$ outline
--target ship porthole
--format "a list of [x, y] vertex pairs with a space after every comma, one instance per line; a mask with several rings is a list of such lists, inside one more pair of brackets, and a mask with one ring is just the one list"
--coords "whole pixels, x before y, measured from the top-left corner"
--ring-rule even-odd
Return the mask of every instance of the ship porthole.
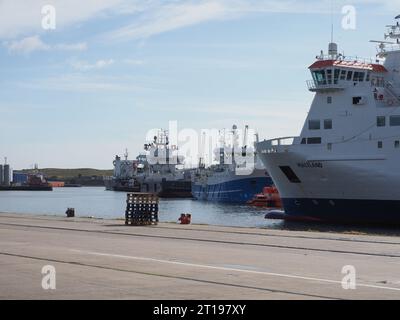
[[331, 206], [335, 206], [335, 202], [332, 200], [330, 200], [329, 203]]
[[313, 204], [316, 206], [320, 205], [318, 204], [320, 203], [316, 200], [312, 200]]

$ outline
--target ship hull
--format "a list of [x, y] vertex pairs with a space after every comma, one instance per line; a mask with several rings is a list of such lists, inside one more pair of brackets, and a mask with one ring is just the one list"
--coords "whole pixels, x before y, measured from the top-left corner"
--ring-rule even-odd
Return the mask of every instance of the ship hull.
[[299, 220], [310, 221], [332, 222], [349, 223], [378, 224], [387, 224], [400, 225], [400, 201], [392, 200], [373, 200], [345, 199], [291, 198], [282, 199], [286, 214]]
[[191, 181], [183, 180], [167, 180], [163, 179], [162, 181], [150, 179], [146, 179], [145, 182], [140, 183], [140, 192], [151, 193], [155, 193], [161, 198], [193, 198], [192, 194]]
[[131, 185], [129, 182], [129, 180], [119, 181], [111, 180], [111, 179], [105, 181], [105, 186], [107, 191], [124, 192], [140, 192], [140, 185]]
[[109, 191], [122, 192], [131, 192], [133, 193], [140, 192], [140, 188], [138, 187], [121, 186], [116, 186], [109, 189], [108, 189]]
[[53, 187], [51, 186], [0, 186], [0, 191], [53, 191]]
[[262, 191], [264, 187], [272, 185], [272, 180], [268, 177], [251, 177], [247, 178], [242, 178], [231, 181], [227, 181], [215, 184], [205, 185], [194, 183], [192, 187], [192, 192], [195, 199], [200, 200], [228, 203], [245, 204], [252, 199], [254, 196]]
[[161, 198], [191, 198], [193, 197], [192, 192], [191, 181], [183, 180], [179, 181], [164, 181], [161, 183], [161, 187], [160, 191], [157, 195]]
[[316, 155], [309, 151], [296, 152], [297, 146], [287, 148], [290, 152], [261, 154], [261, 159], [272, 177], [280, 193], [285, 212], [289, 217], [293, 217], [297, 220], [308, 220], [330, 222], [366, 224], [391, 224], [400, 225], [400, 173], [398, 169], [398, 157], [387, 154], [383, 156], [374, 154], [357, 155], [357, 159], [352, 153], [348, 152], [334, 156]]

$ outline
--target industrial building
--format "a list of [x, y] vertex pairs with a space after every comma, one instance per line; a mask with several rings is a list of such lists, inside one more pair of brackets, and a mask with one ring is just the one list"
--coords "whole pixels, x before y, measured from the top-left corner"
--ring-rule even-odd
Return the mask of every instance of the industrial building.
[[0, 165], [0, 185], [5, 186], [9, 186], [11, 183], [11, 169], [9, 163], [8, 165], [6, 161], [4, 165]]

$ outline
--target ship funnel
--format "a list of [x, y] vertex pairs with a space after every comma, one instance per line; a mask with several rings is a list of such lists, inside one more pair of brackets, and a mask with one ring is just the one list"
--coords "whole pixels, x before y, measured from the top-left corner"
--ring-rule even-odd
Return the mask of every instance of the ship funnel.
[[337, 44], [332, 42], [333, 43], [329, 43], [328, 52], [329, 52], [328, 54], [333, 57], [334, 56], [336, 57], [338, 54], [338, 46]]

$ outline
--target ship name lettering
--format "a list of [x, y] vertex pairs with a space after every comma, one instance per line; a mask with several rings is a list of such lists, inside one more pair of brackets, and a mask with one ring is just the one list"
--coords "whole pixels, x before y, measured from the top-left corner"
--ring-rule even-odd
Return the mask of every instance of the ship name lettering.
[[308, 161], [303, 163], [297, 163], [298, 167], [303, 168], [323, 168], [323, 166], [322, 162]]

